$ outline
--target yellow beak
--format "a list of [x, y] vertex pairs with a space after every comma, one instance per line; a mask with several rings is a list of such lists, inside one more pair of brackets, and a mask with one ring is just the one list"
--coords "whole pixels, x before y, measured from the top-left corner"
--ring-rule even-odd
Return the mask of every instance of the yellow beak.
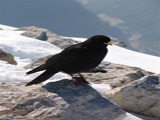
[[108, 45], [112, 45], [112, 43], [110, 42], [104, 42], [104, 44]]

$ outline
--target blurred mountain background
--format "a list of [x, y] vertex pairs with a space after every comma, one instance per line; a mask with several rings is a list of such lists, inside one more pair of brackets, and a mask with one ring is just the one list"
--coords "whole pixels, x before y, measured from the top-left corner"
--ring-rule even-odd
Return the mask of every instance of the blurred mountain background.
[[94, 13], [103, 21], [107, 23], [111, 26], [113, 26], [119, 28], [125, 33], [128, 35], [128, 39], [127, 39], [132, 47], [133, 48], [138, 51], [145, 53], [156, 55], [160, 56], [160, 0], [78, 0], [81, 4]]
[[45, 28], [50, 30], [59, 35], [71, 37], [89, 37], [98, 34], [108, 35], [112, 37], [117, 38], [123, 41], [127, 44], [129, 49], [135, 50], [141, 52], [158, 56], [160, 56], [160, 1], [158, 0], [0, 0], [0, 24], [10, 25], [16, 27], [35, 26]]

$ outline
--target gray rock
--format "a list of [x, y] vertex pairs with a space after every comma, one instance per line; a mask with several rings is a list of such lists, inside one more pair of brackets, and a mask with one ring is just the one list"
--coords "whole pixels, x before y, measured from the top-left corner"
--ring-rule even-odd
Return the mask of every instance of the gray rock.
[[160, 74], [154, 75], [146, 76], [127, 85], [123, 87], [117, 88], [114, 89], [108, 92], [107, 93], [107, 97], [112, 101], [119, 105], [122, 108], [127, 111], [133, 112], [144, 115], [149, 116], [156, 117], [160, 119], [160, 81]]
[[128, 48], [127, 44], [123, 41], [119, 40], [116, 38], [111, 38], [112, 43], [116, 45], [124, 48]]
[[33, 38], [43, 40], [47, 37], [46, 34], [46, 32], [42, 31], [28, 31], [21, 34], [21, 35]]
[[[23, 33], [22, 34], [22, 35], [33, 38], [46, 41], [51, 43], [61, 48], [62, 49], [63, 49], [77, 43], [79, 43], [79, 42], [72, 39], [60, 36], [48, 30], [43, 28], [39, 28], [34, 26], [29, 26], [31, 27], [23, 27], [15, 30], [20, 31], [20, 30], [25, 31], [27, 32]], [[125, 44], [123, 41], [122, 41], [115, 38], [112, 38], [112, 43], [119, 46], [126, 48], [127, 48], [126, 42]]]
[[11, 54], [7, 53], [0, 49], [0, 60], [8, 62], [10, 64], [17, 65], [17, 63], [14, 59], [14, 58]]
[[11, 115], [6, 115], [0, 116], [0, 120], [41, 120], [39, 119], [38, 119], [26, 116], [20, 116], [13, 114]]
[[46, 41], [51, 43], [61, 48], [62, 49], [63, 49], [76, 43], [78, 43], [78, 42], [69, 38], [66, 38], [58, 35], [46, 29], [40, 28], [33, 26], [29, 26], [31, 27], [23, 27], [16, 30], [18, 31], [22, 30], [23, 31], [27, 31], [23, 33], [22, 34], [22, 35], [33, 38]]
[[[55, 82], [49, 83], [45, 85], [41, 84], [39, 85], [35, 85], [28, 87], [24, 87], [25, 83], [0, 83], [0, 105], [4, 107], [11, 108], [14, 114], [15, 115], [23, 117], [28, 117], [35, 118], [43, 120], [121, 120], [126, 116], [124, 111], [116, 105], [110, 102], [110, 101], [103, 97], [95, 90], [91, 87], [87, 85], [88, 86], [80, 86], [80, 84], [77, 88], [73, 83], [68, 80], [63, 80]], [[9, 118], [15, 117], [11, 115], [10, 114]], [[29, 120], [29, 118], [26, 118], [26, 120]], [[2, 117], [1, 115], [0, 118]]]
[[133, 67], [117, 64], [106, 62], [102, 62], [98, 67], [94, 69], [84, 73], [82, 73], [87, 80], [94, 83], [100, 83], [111, 84], [109, 85], [113, 88], [120, 87], [129, 83], [133, 81], [141, 78], [142, 77], [153, 74], [153, 73], [143, 70], [139, 68]]
[[12, 108], [8, 108], [1, 106], [0, 107], [0, 116], [10, 114], [11, 114], [14, 112], [10, 109]]

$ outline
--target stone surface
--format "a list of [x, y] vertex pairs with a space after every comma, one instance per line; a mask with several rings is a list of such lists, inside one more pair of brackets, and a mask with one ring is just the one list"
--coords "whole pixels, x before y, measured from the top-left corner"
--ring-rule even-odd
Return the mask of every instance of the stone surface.
[[71, 82], [68, 81], [70, 80], [63, 80], [55, 82], [49, 83], [45, 85], [41, 84], [28, 87], [25, 86], [26, 83], [0, 83], [0, 106], [4, 107], [9, 108], [13, 111], [13, 115], [0, 116], [0, 118], [13, 118], [24, 117], [24, 120], [30, 120], [30, 118], [35, 118], [43, 120], [99, 120], [97, 119], [104, 120], [121, 120], [126, 116], [124, 111], [116, 105], [112, 103], [108, 100], [100, 95], [97, 91], [88, 85], [84, 86], [80, 85], [77, 87]]
[[41, 120], [39, 119], [38, 119], [26, 116], [20, 116], [13, 114], [11, 115], [6, 115], [0, 116], [0, 120]]
[[122, 108], [127, 111], [133, 112], [144, 115], [149, 116], [156, 117], [160, 119], [160, 81], [160, 74], [153, 74], [155, 75], [146, 76], [127, 85], [123, 87], [117, 88], [114, 89], [108, 92], [107, 93], [107, 97], [112, 101], [119, 105]]
[[10, 109], [12, 108], [7, 108], [2, 106], [0, 106], [0, 116], [10, 114], [14, 112]]
[[124, 48], [128, 48], [126, 43], [123, 41], [119, 40], [116, 38], [111, 38], [112, 43], [119, 46]]
[[0, 49], [0, 60], [8, 62], [10, 64], [17, 65], [17, 63], [14, 59], [14, 57], [10, 54], [7, 53]]
[[61, 48], [62, 49], [63, 49], [76, 43], [78, 43], [78, 42], [69, 38], [66, 38], [58, 35], [48, 30], [43, 28], [39, 28], [34, 26], [29, 26], [31, 27], [23, 27], [16, 30], [18, 31], [20, 30], [25, 31], [27, 32], [22, 33], [22, 35], [33, 38], [46, 41], [51, 43]]
[[94, 68], [92, 73], [92, 69], [91, 72], [87, 72], [83, 73], [84, 77], [87, 78], [88, 81], [96, 83], [103, 83], [110, 84], [112, 88], [114, 88], [122, 86], [127, 84], [144, 76], [148, 75], [153, 74], [153, 73], [143, 70], [139, 68], [133, 67], [117, 64], [107, 62], [103, 62], [95, 69], [97, 69], [96, 73]]
[[[72, 39], [60, 36], [48, 30], [43, 28], [39, 28], [34, 26], [29, 26], [31, 27], [23, 27], [16, 30], [20, 31], [19, 30], [27, 31], [26, 32], [21, 34], [28, 37], [39, 39], [42, 40], [44, 40], [53, 44], [61, 48], [62, 49], [63, 49], [77, 43], [79, 43], [79, 42]], [[125, 43], [122, 41], [115, 38], [112, 38], [112, 43], [114, 44], [122, 47], [127, 48], [127, 47], [126, 43]]]

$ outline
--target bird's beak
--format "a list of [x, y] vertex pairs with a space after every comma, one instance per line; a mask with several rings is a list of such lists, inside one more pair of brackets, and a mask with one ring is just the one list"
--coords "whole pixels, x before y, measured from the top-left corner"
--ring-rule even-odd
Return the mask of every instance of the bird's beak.
[[110, 42], [104, 42], [104, 44], [108, 45], [112, 45], [112, 43]]

